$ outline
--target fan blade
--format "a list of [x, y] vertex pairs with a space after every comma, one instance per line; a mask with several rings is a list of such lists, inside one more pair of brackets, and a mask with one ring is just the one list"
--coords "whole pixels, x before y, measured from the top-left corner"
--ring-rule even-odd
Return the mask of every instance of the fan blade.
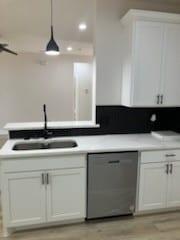
[[13, 51], [8, 49], [1, 46], [0, 47], [1, 49], [6, 52], [10, 53], [14, 55], [19, 55], [17, 53]]
[[9, 44], [0, 43], [0, 47], [7, 47], [8, 45]]

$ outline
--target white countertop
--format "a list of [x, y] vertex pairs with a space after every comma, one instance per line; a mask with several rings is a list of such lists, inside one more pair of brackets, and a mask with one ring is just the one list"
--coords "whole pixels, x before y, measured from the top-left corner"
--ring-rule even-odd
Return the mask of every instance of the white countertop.
[[[63, 129], [80, 128], [98, 128], [101, 126], [93, 121], [68, 121], [62, 122], [64, 121], [59, 122], [55, 121], [57, 122], [48, 121], [47, 124], [48, 129]], [[7, 123], [4, 127], [5, 130], [12, 131], [30, 130], [36, 130], [43, 129], [44, 127], [44, 122], [26, 122], [22, 123]]]
[[[66, 154], [90, 153], [105, 152], [133, 151], [138, 151], [159, 150], [176, 149], [180, 149], [180, 141], [176, 140], [177, 141], [165, 141], [157, 139], [149, 134], [121, 134], [119, 135], [108, 135], [92, 136], [70, 137], [63, 137], [45, 140], [43, 139], [24, 140], [20, 139], [16, 140], [8, 140], [5, 144], [0, 151], [0, 158], [2, 159], [23, 158], [25, 157], [42, 156], [65, 155]], [[61, 140], [72, 140], [77, 141], [78, 147], [73, 148], [69, 149], [54, 149], [19, 151], [13, 151], [12, 149], [15, 144], [20, 143], [24, 143], [42, 141], [58, 141]]]
[[6, 138], [7, 140], [8, 136], [8, 131], [4, 130], [1, 130], [0, 128], [0, 139], [5, 139]]

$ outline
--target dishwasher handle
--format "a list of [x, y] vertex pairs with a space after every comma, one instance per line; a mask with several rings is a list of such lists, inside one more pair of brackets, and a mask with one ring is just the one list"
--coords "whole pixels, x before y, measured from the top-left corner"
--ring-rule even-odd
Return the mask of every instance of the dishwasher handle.
[[110, 164], [116, 164], [120, 163], [120, 160], [112, 160], [107, 162]]

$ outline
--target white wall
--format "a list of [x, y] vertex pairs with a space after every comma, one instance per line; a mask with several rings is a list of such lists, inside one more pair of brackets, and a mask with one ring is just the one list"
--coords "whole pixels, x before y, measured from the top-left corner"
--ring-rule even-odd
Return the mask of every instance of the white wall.
[[128, 10], [132, 8], [148, 10], [153, 10], [166, 11], [171, 12], [180, 13], [180, 2], [173, 0], [109, 0], [97, 0], [96, 22], [96, 59], [97, 79], [96, 77], [97, 85], [97, 105], [121, 105], [121, 69], [122, 49], [120, 27], [120, 19]]
[[92, 62], [91, 57], [69, 56], [61, 55], [57, 57], [47, 57], [43, 54], [19, 54], [17, 57], [9, 54], [2, 53], [0, 56], [0, 130], [8, 122], [43, 121], [42, 106], [45, 102], [47, 104], [48, 120], [51, 121], [62, 121], [73, 120], [74, 92], [73, 67], [74, 62]]
[[74, 70], [75, 86], [76, 84], [75, 91], [75, 113], [76, 117], [75, 118], [76, 120], [85, 121], [92, 120], [92, 96], [93, 98], [92, 89], [93, 69], [93, 68], [92, 64], [82, 63], [75, 63], [74, 66]]

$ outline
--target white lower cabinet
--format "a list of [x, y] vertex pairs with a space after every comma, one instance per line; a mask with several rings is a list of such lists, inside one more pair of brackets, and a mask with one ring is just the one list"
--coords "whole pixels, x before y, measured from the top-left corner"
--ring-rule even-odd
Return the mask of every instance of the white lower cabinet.
[[[152, 152], [152, 159], [151, 156], [151, 152], [146, 153], [141, 155], [140, 173], [139, 180], [139, 195], [138, 210], [141, 211], [153, 210], [165, 208], [180, 207], [180, 189], [179, 185], [180, 181], [180, 165], [179, 156], [179, 151], [175, 154], [169, 154], [166, 152], [162, 152]], [[159, 162], [157, 157], [161, 156], [161, 161], [163, 162]], [[172, 160], [176, 157], [176, 161]]]
[[180, 162], [172, 162], [170, 165], [170, 173], [168, 177], [168, 183], [167, 200], [167, 206], [169, 207], [173, 207], [180, 206]]
[[5, 211], [4, 215], [6, 219], [6, 222], [10, 227], [17, 226], [15, 227], [42, 223], [46, 221], [46, 190], [42, 182], [42, 172], [29, 172], [27, 173], [17, 173], [7, 174], [6, 177], [4, 189], [8, 189], [4, 193], [3, 197], [4, 211]]
[[38, 224], [45, 225], [49, 223], [81, 220], [85, 219], [86, 199], [86, 155], [74, 156], [69, 156], [61, 157], [33, 159], [9, 160], [2, 161], [2, 178], [3, 182], [2, 189], [2, 206], [3, 214], [4, 236], [8, 236], [8, 230], [20, 227], [24, 227]]
[[165, 172], [165, 168], [166, 168], [164, 163], [151, 163], [147, 164], [143, 164], [141, 165], [140, 176], [140, 183], [139, 202], [139, 210], [149, 210], [153, 209], [164, 208], [166, 204], [166, 196], [167, 180], [167, 176]]
[[81, 218], [85, 218], [85, 200], [84, 202], [85, 196], [84, 186], [85, 178], [85, 173], [84, 169], [69, 169], [65, 170], [51, 171], [48, 174], [49, 182], [47, 186], [47, 216], [48, 221], [54, 221], [69, 220]]

